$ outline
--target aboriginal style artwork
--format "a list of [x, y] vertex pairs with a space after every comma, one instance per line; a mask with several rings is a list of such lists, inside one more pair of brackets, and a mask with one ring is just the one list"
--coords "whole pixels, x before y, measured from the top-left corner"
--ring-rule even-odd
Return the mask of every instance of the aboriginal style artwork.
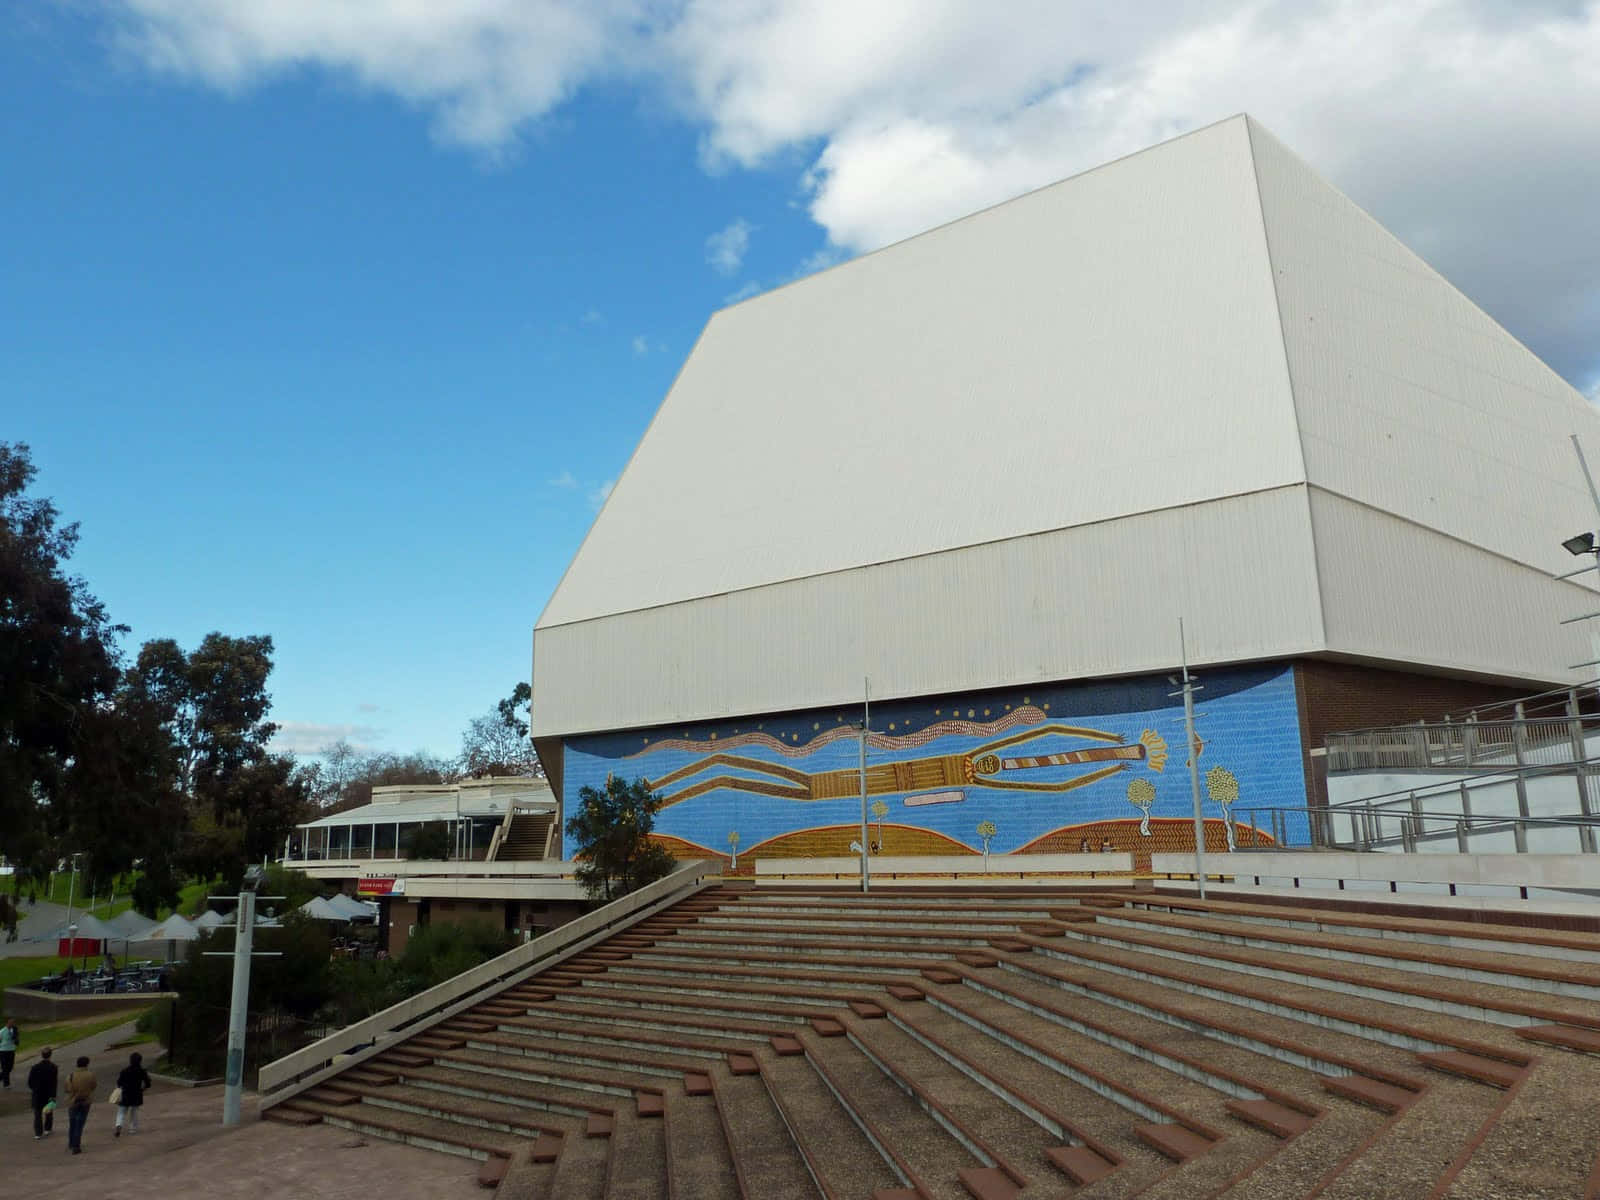
[[[874, 854], [1000, 854], [1112, 849], [1132, 851], [1147, 867], [1151, 851], [1193, 849], [1194, 832], [1182, 709], [1165, 677], [1111, 683], [1036, 687], [1007, 692], [872, 705], [865, 777]], [[680, 857], [719, 857], [730, 870], [750, 871], [758, 858], [848, 854], [861, 825], [860, 706], [852, 706], [671, 728], [577, 737], [564, 743], [563, 792], [570, 806], [583, 786], [602, 786], [608, 774], [644, 779], [665, 801], [656, 821], [657, 838]], [[1197, 709], [1197, 753], [1206, 784], [1207, 849], [1266, 844], [1266, 833], [1247, 825], [1250, 806], [1304, 806], [1304, 770], [1292, 673], [1286, 667], [1222, 671], [1206, 676]], [[1290, 842], [1305, 841], [1306, 830], [1290, 826]]]

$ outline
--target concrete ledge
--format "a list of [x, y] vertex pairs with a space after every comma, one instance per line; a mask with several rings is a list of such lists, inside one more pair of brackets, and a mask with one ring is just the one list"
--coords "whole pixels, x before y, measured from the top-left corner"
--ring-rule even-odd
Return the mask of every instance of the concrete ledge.
[[82, 1019], [99, 1015], [140, 1010], [166, 999], [176, 1000], [176, 993], [121, 993], [94, 995], [60, 995], [24, 987], [13, 987], [5, 990], [5, 1012], [23, 1021], [55, 1023]]
[[[1390, 883], [1423, 883], [1507, 887], [1600, 889], [1600, 855], [1574, 854], [1411, 854], [1372, 852], [1237, 852], [1206, 855], [1207, 874], [1237, 877]], [[1194, 874], [1196, 857], [1193, 853], [1159, 853], [1152, 855], [1152, 870], [1155, 875]]]
[[[981, 855], [874, 856], [868, 860], [871, 880], [892, 880], [898, 883], [916, 883], [919, 877], [930, 877], [937, 883], [964, 882], [985, 886], [997, 879], [1027, 881], [1034, 876], [1058, 885], [1061, 876], [1131, 876], [1134, 869], [1133, 854], [1113, 852], [1074, 854], [992, 855], [987, 860]], [[808, 882], [824, 879], [860, 878], [861, 860], [855, 856], [806, 858], [762, 858], [755, 861], [756, 878], [764, 884], [791, 879]]]

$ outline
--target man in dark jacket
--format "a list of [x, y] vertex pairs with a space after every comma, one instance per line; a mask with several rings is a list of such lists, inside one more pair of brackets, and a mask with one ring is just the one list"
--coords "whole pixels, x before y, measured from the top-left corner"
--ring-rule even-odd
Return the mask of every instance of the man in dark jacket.
[[35, 1141], [52, 1133], [54, 1103], [58, 1094], [58, 1069], [51, 1059], [51, 1049], [47, 1047], [42, 1050], [40, 1059], [30, 1070], [27, 1081], [31, 1096]]

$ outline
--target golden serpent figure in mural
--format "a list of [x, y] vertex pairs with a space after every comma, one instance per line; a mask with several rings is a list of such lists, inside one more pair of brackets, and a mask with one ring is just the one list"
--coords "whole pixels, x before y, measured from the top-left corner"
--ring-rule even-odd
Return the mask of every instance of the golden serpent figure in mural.
[[[975, 786], [1007, 790], [1058, 793], [1082, 787], [1143, 762], [1156, 773], [1164, 769], [1167, 753], [1165, 741], [1153, 730], [1145, 730], [1135, 744], [1126, 744], [1123, 735], [1074, 726], [1045, 724], [990, 743], [965, 754], [942, 755], [869, 765], [866, 769], [866, 790], [869, 796]], [[722, 787], [801, 801], [831, 800], [861, 795], [861, 772], [854, 768], [813, 773], [737, 754], [718, 752], [647, 782], [652, 791], [662, 791], [667, 806]], [[1000, 752], [1048, 735], [1069, 736], [1108, 744], [1083, 749], [1031, 756], [1002, 756]], [[1095, 763], [1108, 764], [1069, 779], [1044, 782], [1026, 780], [1018, 772]], [[715, 767], [742, 769], [767, 778], [753, 778], [724, 774], [700, 780], [678, 790], [666, 791], [674, 785]]]

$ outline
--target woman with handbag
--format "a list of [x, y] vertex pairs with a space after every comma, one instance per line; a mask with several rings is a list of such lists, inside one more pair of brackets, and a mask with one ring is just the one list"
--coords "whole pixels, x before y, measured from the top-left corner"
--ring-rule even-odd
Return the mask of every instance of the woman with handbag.
[[113, 1137], [120, 1137], [125, 1119], [130, 1135], [137, 1133], [143, 1094], [152, 1084], [151, 1078], [142, 1065], [141, 1053], [135, 1052], [130, 1055], [129, 1064], [119, 1073], [111, 1100], [117, 1107]]

